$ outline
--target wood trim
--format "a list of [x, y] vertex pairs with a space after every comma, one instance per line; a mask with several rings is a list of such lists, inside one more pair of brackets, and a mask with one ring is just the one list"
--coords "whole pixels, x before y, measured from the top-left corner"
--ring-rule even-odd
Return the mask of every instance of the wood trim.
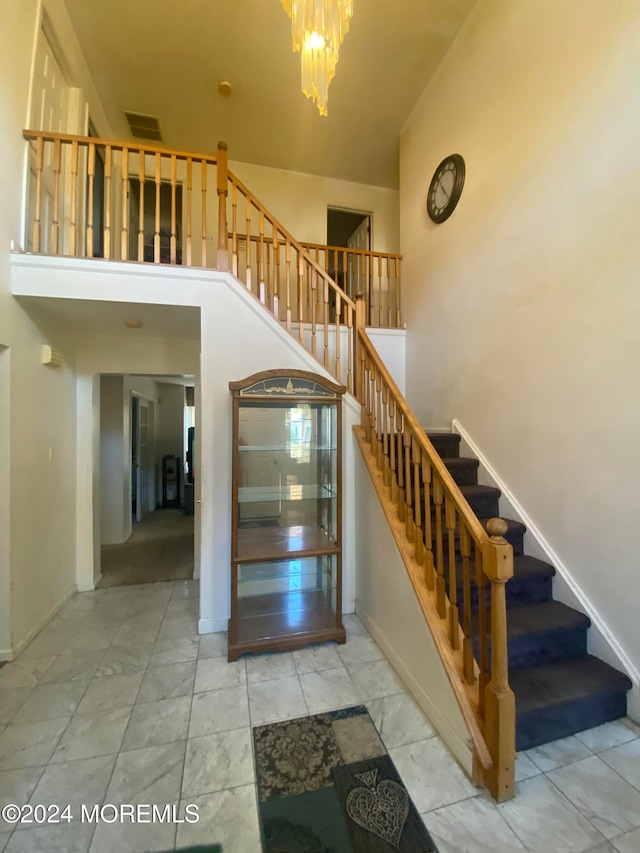
[[462, 652], [451, 648], [448, 628], [445, 620], [440, 618], [431, 594], [428, 589], [424, 577], [424, 568], [415, 560], [415, 548], [407, 541], [404, 521], [398, 520], [396, 504], [390, 500], [388, 488], [384, 485], [384, 472], [379, 470], [361, 426], [354, 426], [353, 431], [364, 461], [386, 517], [393, 536], [413, 587], [419, 604], [431, 633], [469, 732], [475, 754], [485, 771], [493, 767], [493, 762], [481, 729], [481, 724], [476, 711], [479, 702], [478, 685], [467, 685], [463, 677], [464, 661]]
[[99, 147], [109, 146], [114, 150], [128, 149], [132, 151], [141, 151], [145, 153], [154, 154], [158, 153], [162, 156], [174, 156], [178, 159], [183, 160], [192, 159], [203, 160], [211, 164], [216, 164], [218, 158], [214, 155], [191, 152], [159, 146], [140, 144], [135, 140], [107, 140], [99, 138], [79, 136], [72, 134], [39, 131], [29, 129], [23, 129], [23, 138], [30, 141], [41, 139], [54, 142], [58, 140], [62, 143], [71, 143], [76, 142], [81, 146], [87, 146], [93, 144]]
[[[288, 376], [300, 379], [305, 379], [316, 383], [323, 386], [337, 395], [341, 395], [346, 393], [346, 387], [336, 383], [318, 374], [309, 371], [294, 369], [275, 369], [258, 372], [242, 380], [229, 382], [229, 389], [233, 391], [240, 391], [258, 382], [268, 379]], [[287, 400], [286, 396], [278, 399]], [[318, 398], [321, 399], [326, 401], [326, 398]], [[260, 399], [257, 395], [255, 399]], [[272, 400], [276, 398], [268, 398]]]

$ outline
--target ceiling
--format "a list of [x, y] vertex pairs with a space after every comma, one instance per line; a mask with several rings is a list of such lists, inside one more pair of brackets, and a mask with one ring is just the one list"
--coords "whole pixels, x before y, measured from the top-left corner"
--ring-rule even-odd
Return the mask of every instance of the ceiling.
[[[200, 340], [200, 309], [195, 307], [162, 305], [145, 303], [125, 303], [105, 301], [57, 298], [53, 297], [20, 297], [20, 302], [26, 307], [46, 314], [64, 323], [78, 334], [89, 335], [94, 334], [139, 337], [176, 338], [195, 340]], [[125, 327], [125, 321], [132, 319], [141, 321], [142, 325], [138, 330]]]
[[[341, 48], [337, 71], [329, 91], [328, 118], [320, 117], [315, 106], [300, 92], [300, 58], [292, 52], [290, 21], [279, 0], [192, 0], [178, 5], [172, 0], [111, 0], [107, 3], [65, 0], [86, 61], [115, 136], [129, 139], [124, 110], [158, 117], [165, 146], [212, 153], [221, 138], [228, 142], [230, 159], [387, 187], [398, 187], [398, 136], [419, 97], [477, 0], [355, 0], [351, 27]], [[219, 81], [229, 80], [234, 90], [229, 98], [218, 94]]]

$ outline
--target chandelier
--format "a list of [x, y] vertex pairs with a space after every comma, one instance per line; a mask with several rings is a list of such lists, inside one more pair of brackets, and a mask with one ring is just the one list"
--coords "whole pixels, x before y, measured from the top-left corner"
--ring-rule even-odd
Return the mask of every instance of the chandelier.
[[291, 18], [293, 50], [301, 53], [302, 92], [317, 105], [320, 115], [327, 116], [328, 87], [335, 74], [339, 48], [348, 30], [353, 11], [353, 0], [282, 0], [282, 4]]

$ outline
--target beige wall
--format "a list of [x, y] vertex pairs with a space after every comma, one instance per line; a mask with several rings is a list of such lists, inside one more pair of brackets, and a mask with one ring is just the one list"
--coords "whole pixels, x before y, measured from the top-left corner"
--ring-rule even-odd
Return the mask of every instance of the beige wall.
[[393, 253], [399, 250], [398, 190], [384, 188], [267, 167], [231, 160], [228, 167], [268, 209], [292, 235], [296, 240], [305, 242], [326, 243], [326, 222], [328, 206], [368, 212], [372, 213], [372, 246], [376, 251]]
[[[640, 171], [637, 158], [640, 145], [640, 5], [634, 0], [582, 0], [538, 0], [481, 0], [413, 112], [401, 139], [401, 221], [404, 267], [408, 397], [424, 424], [441, 426], [458, 418], [547, 539], [636, 669], [640, 666], [636, 559], [640, 469], [634, 441], [640, 432], [640, 288], [640, 239]], [[425, 213], [426, 190], [438, 161], [455, 151], [466, 159], [467, 180], [458, 208], [446, 223], [434, 226]]]

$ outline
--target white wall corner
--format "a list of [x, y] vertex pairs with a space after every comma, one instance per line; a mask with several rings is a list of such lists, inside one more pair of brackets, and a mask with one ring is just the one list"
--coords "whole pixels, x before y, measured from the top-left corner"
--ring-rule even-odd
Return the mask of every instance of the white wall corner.
[[64, 606], [77, 592], [77, 587], [75, 583], [59, 601], [20, 641], [15, 644], [13, 651], [13, 657], [17, 657], [29, 644], [46, 626]]
[[633, 719], [640, 720], [640, 674], [608, 625], [604, 621], [593, 603], [583, 591], [573, 574], [548, 542], [542, 532], [489, 461], [458, 420], [453, 418], [452, 430], [461, 437], [460, 454], [479, 459], [478, 480], [480, 484], [493, 486], [501, 489], [500, 510], [502, 516], [518, 520], [526, 526], [525, 541], [525, 553], [550, 563], [557, 570], [553, 582], [553, 593], [555, 599], [586, 614], [592, 622], [588, 635], [588, 652], [616, 668], [622, 669], [634, 684], [628, 695], [628, 713]]
[[205, 618], [199, 620], [198, 628], [199, 634], [215, 633], [220, 632], [227, 631], [228, 625], [228, 618]]

